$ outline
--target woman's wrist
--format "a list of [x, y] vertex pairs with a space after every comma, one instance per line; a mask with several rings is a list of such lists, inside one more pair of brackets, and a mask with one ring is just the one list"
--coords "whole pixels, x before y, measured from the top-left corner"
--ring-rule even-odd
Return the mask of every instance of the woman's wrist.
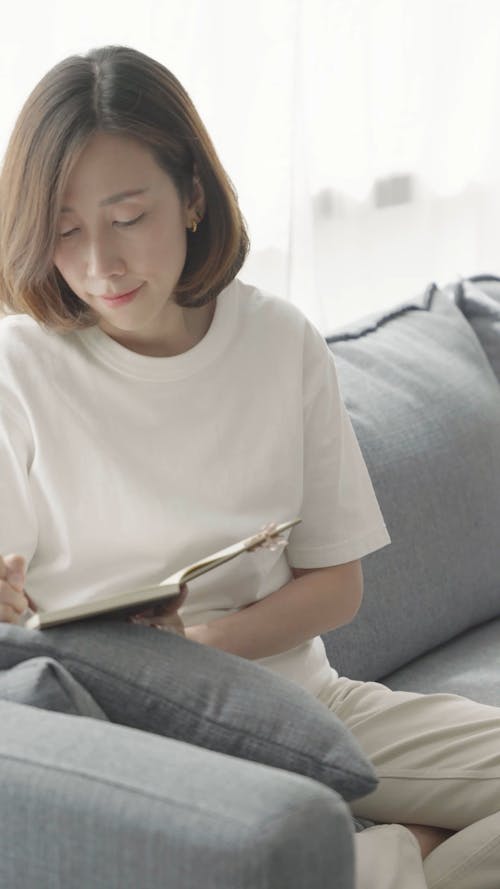
[[185, 637], [193, 641], [198, 642], [201, 644], [210, 644], [208, 640], [208, 624], [200, 624], [184, 628]]

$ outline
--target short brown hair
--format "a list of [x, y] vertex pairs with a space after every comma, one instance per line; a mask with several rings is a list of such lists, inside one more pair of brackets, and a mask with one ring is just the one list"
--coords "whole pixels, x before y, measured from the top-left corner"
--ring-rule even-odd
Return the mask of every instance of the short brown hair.
[[195, 168], [205, 192], [205, 214], [195, 235], [188, 229], [187, 259], [173, 295], [178, 306], [197, 307], [210, 302], [240, 271], [251, 245], [235, 190], [216, 153], [209, 136], [187, 92], [173, 74], [159, 62], [132, 48], [112, 45], [94, 49], [83, 55], [71, 55], [54, 66], [40, 81], [25, 102], [10, 137], [0, 176], [0, 310], [7, 314], [29, 314], [44, 327], [62, 333], [95, 325], [99, 319], [94, 310], [76, 296], [52, 262], [57, 238], [56, 224], [68, 175], [91, 137], [99, 132], [133, 136], [151, 151], [156, 161], [172, 179], [181, 200], [190, 196]]

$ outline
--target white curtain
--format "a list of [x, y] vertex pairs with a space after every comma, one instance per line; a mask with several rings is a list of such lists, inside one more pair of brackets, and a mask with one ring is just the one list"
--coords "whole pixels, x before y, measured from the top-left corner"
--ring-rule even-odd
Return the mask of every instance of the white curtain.
[[325, 334], [353, 319], [415, 296], [431, 279], [443, 284], [459, 275], [500, 272], [497, 238], [500, 216], [500, 70], [500, 0], [251, 0], [142, 0], [141, 4], [117, 0], [88, 0], [80, 6], [57, 0], [42, 5], [32, 1], [10, 7], [0, 35], [0, 153], [4, 151], [10, 130], [24, 99], [44, 73], [61, 58], [105, 44], [127, 44], [153, 56], [173, 71], [189, 92], [207, 126], [222, 161], [237, 190], [253, 246], [240, 277], [297, 304]]

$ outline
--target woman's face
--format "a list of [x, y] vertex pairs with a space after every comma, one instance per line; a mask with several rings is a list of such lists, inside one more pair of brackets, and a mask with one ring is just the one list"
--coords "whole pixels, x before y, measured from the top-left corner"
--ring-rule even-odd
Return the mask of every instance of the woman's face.
[[[170, 299], [184, 266], [187, 248], [187, 229], [197, 214], [202, 217], [204, 210], [204, 197], [201, 185], [195, 176], [193, 201], [182, 203], [172, 180], [158, 165], [152, 154], [134, 138], [112, 134], [97, 133], [93, 136], [72, 171], [64, 194], [62, 211], [57, 226], [58, 237], [53, 259], [55, 266], [76, 295], [95, 310], [100, 317], [99, 326], [116, 340], [138, 351], [161, 345], [171, 338], [173, 344], [187, 332], [186, 312]], [[128, 293], [140, 287], [132, 301], [120, 303], [104, 299], [114, 295]]]

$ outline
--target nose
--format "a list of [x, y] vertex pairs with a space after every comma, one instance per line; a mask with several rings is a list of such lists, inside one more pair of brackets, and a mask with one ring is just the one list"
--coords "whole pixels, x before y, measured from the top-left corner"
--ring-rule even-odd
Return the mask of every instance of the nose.
[[87, 261], [87, 276], [89, 280], [100, 280], [105, 279], [115, 274], [122, 275], [126, 269], [126, 265], [123, 258], [116, 248], [116, 244], [112, 238], [100, 238], [99, 240], [95, 239], [89, 242]]

